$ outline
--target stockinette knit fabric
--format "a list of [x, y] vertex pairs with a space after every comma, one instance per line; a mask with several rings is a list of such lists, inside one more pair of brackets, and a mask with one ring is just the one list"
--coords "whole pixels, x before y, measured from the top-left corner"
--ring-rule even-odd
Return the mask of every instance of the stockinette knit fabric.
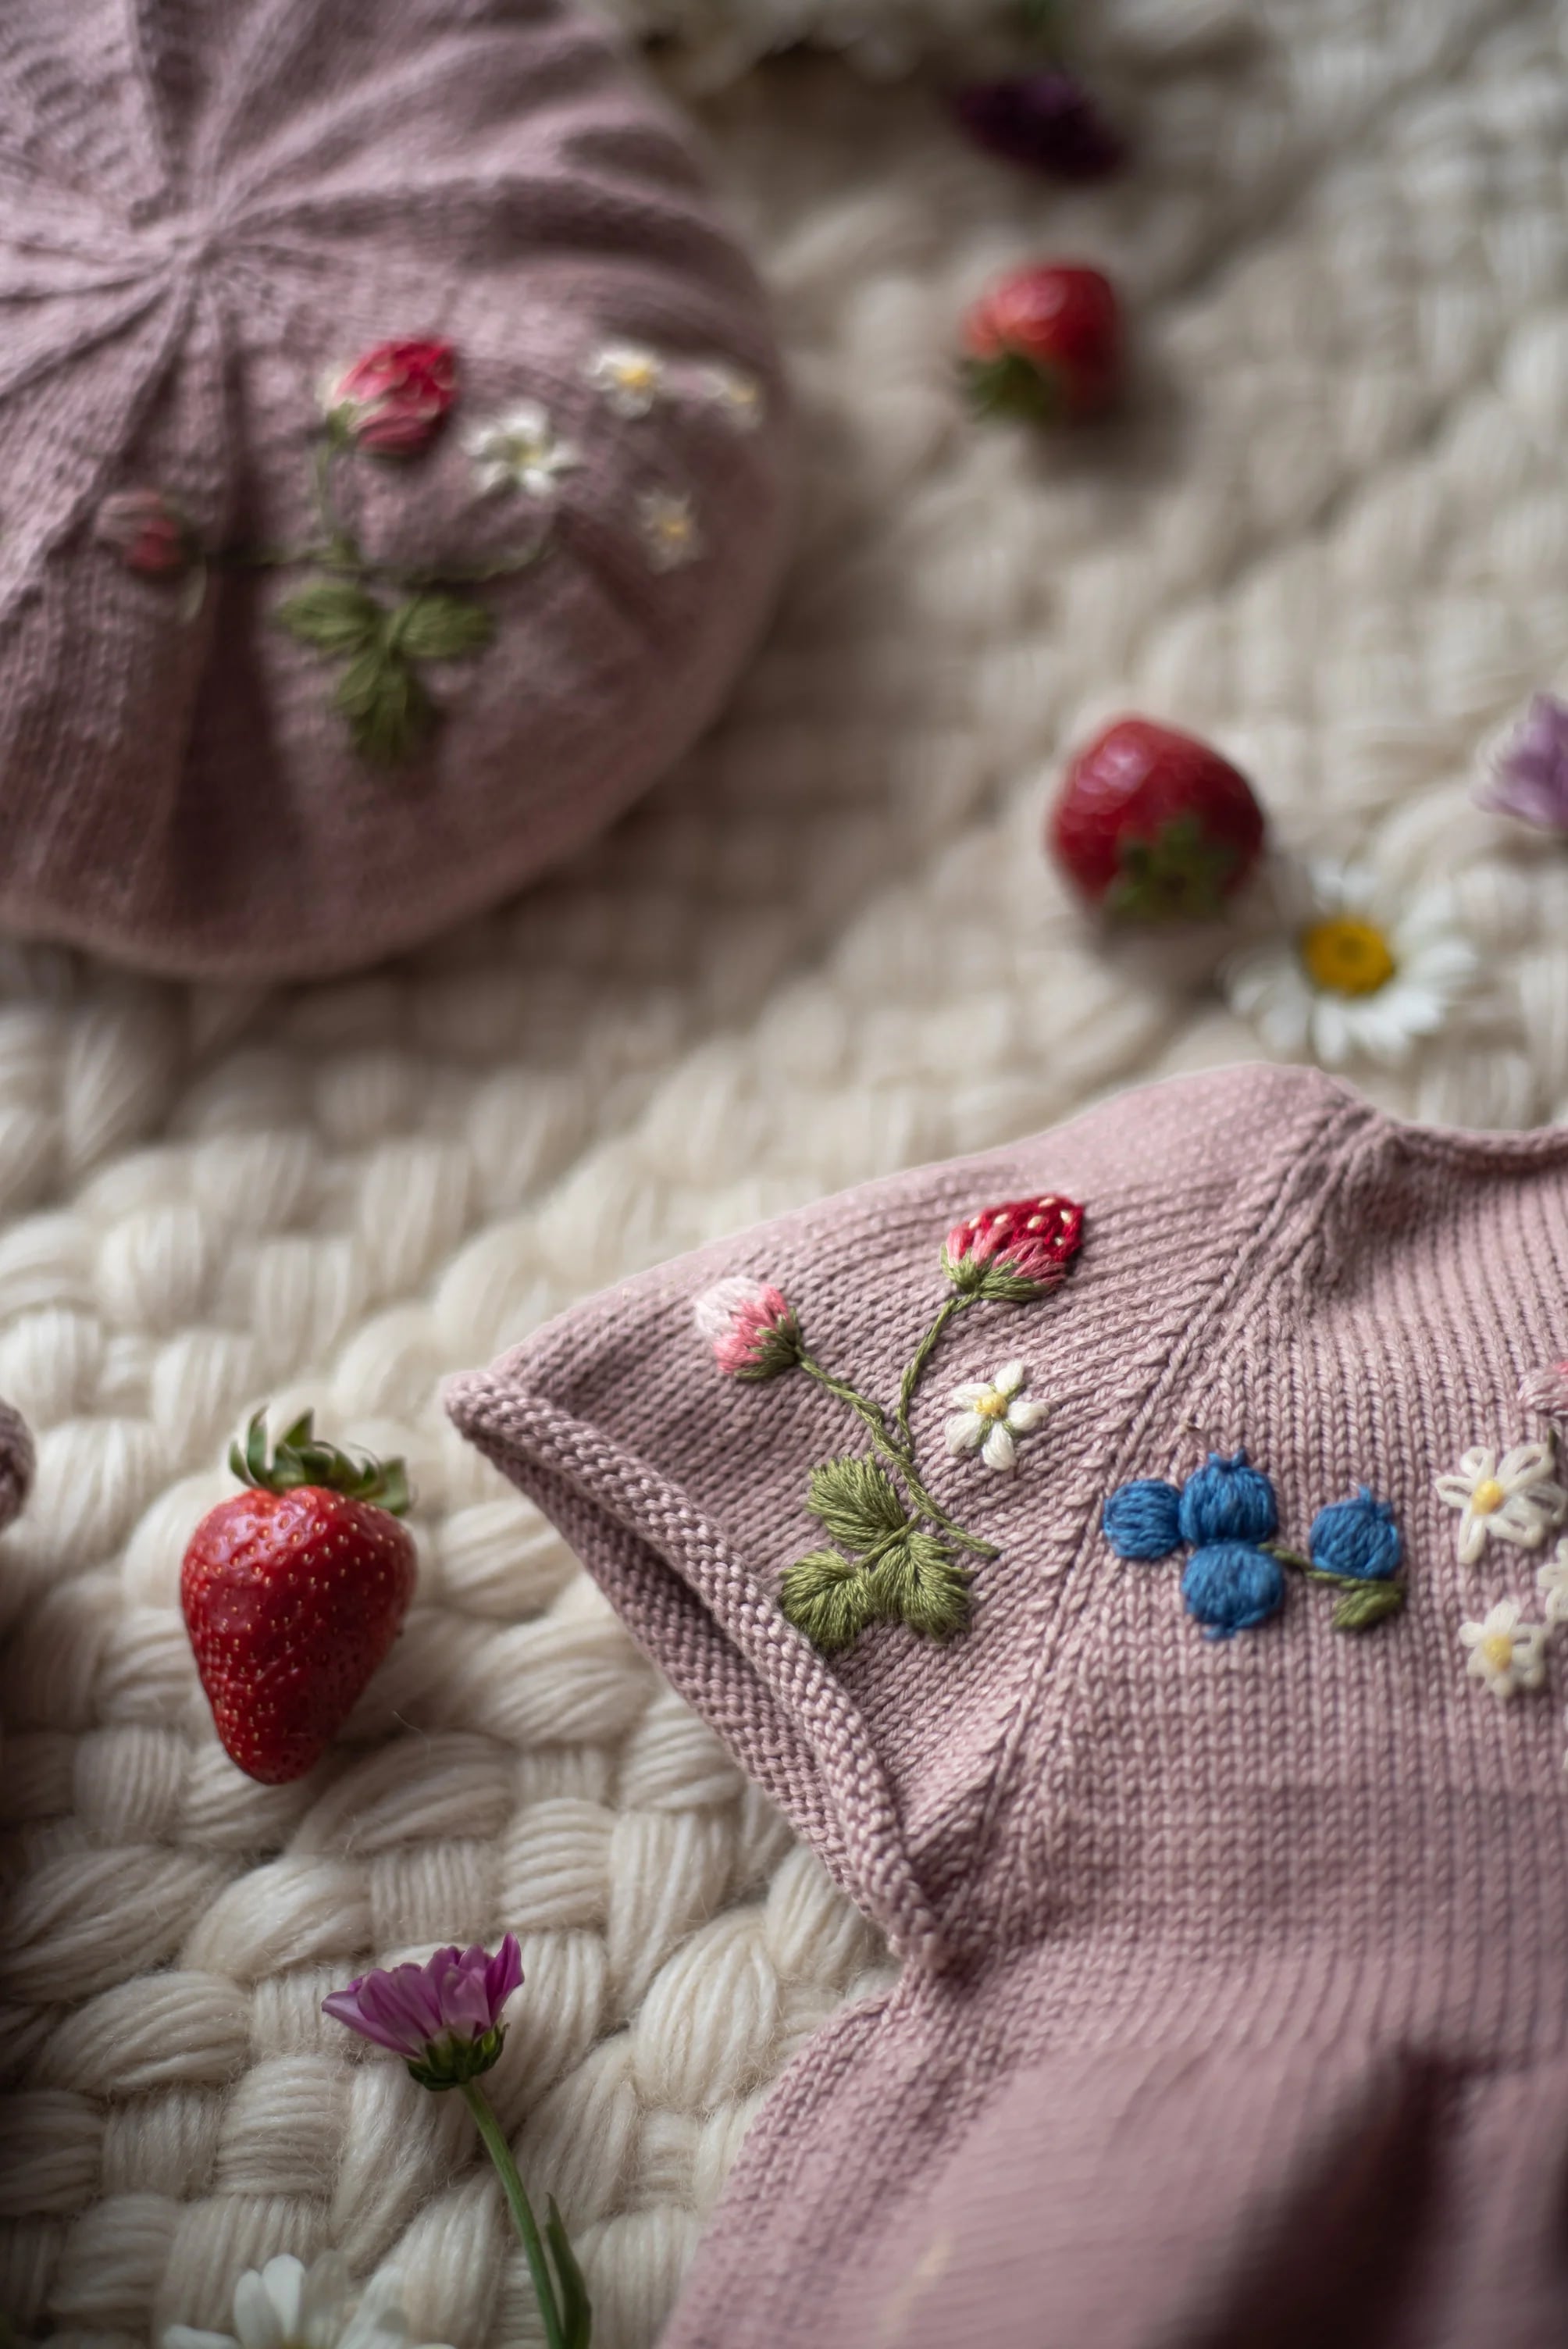
[[[556, 1519], [634, 1630], [904, 1955], [896, 1989], [833, 2020], [763, 2107], [666, 2337], [666, 2349], [1082, 2349], [1353, 2343], [1403, 2349], [1547, 2349], [1568, 2325], [1558, 2198], [1568, 2139], [1568, 1837], [1559, 1670], [1502, 1703], [1467, 1669], [1459, 1629], [1510, 1597], [1532, 1618], [1542, 1549], [1493, 1539], [1461, 1565], [1455, 1513], [1434, 1488], [1470, 1451], [1553, 1443], [1551, 1425], [1519, 1400], [1520, 1379], [1568, 1350], [1568, 1134], [1475, 1137], [1398, 1124], [1314, 1071], [1250, 1068], [1173, 1081], [1119, 1099], [1030, 1143], [879, 1183], [706, 1250], [586, 1303], [451, 1392], [458, 1424]], [[779, 1612], [781, 1573], [822, 1535], [801, 1506], [813, 1465], [869, 1446], [836, 1396], [796, 1368], [755, 1384], [721, 1375], [692, 1308], [721, 1278], [769, 1284], [792, 1309], [812, 1355], [887, 1396], [941, 1299], [943, 1235], [977, 1208], [1047, 1191], [1084, 1205], [1083, 1248], [1063, 1285], [1030, 1303], [979, 1302], [948, 1330], [915, 1397], [910, 1429], [936, 1506], [985, 1535], [997, 1555], [975, 1562], [971, 1627], [944, 1645], [888, 1622], [823, 1656]], [[1407, 1604], [1365, 1633], [1335, 1629], [1334, 1593], [1302, 1578], [1260, 1627], [1211, 1639], [1182, 1604], [1180, 1564], [1119, 1557], [1101, 1521], [1108, 1495], [1140, 1478], [1178, 1486], [1243, 1451], [1275, 1493], [1281, 1539], [1300, 1550], [1325, 1506], [1368, 1492], [1389, 1511], [1327, 1550], [1366, 1566], [1399, 1528]], [[1050, 1408], [1003, 1475], [943, 1441], [950, 1392], [1007, 1358]], [[1218, 1522], [1212, 1478], [1185, 1514], [1193, 1537]]]
[[[670, 764], [709, 719], [758, 632], [779, 568], [788, 501], [786, 394], [754, 273], [716, 215], [685, 131], [603, 29], [561, 0], [12, 0], [0, 25], [0, 925], [171, 972], [250, 979], [327, 974], [400, 948], [496, 900], [585, 841]], [[399, 456], [347, 444], [334, 456], [331, 500], [365, 561], [346, 572], [319, 505], [326, 383], [386, 340], [450, 346], [428, 434]], [[364, 752], [354, 727], [409, 731], [395, 757]]]

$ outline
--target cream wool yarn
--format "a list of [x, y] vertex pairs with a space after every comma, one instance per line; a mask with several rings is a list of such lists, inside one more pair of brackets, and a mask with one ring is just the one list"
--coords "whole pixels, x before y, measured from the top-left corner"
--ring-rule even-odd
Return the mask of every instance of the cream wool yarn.
[[[1371, 862], [1391, 885], [1449, 878], [1488, 972], [1468, 1016], [1371, 1088], [1386, 1106], [1429, 1120], [1511, 1124], [1568, 1115], [1568, 869], [1553, 847], [1470, 806], [1476, 749], [1535, 686], [1568, 680], [1568, 316], [1561, 13], [1542, 0], [1337, 0], [1331, 10], [1256, 7], [1252, 41], [1132, 77], [1140, 173], [1093, 197], [1041, 193], [952, 139], [918, 90], [866, 88], [830, 60], [756, 77], [706, 109], [723, 181], [769, 277], [801, 399], [807, 531], [781, 622], [724, 727], [627, 826], [523, 907], [368, 979], [284, 996], [137, 983], [32, 951], [0, 964], [0, 1385], [37, 1433], [36, 1496], [0, 1546], [0, 1773], [9, 1905], [0, 1930], [8, 2103], [0, 2127], [0, 2307], [74, 2349], [149, 2349], [166, 2322], [222, 2324], [237, 2273], [274, 2251], [342, 2247], [358, 2281], [398, 2266], [418, 2337], [480, 2349], [534, 2343], [527, 2286], [464, 2119], [318, 2018], [320, 1994], [362, 1965], [516, 1926], [530, 1976], [496, 2087], [532, 2185], [558, 2190], [601, 2313], [600, 2349], [649, 2349], [756, 2099], [806, 2034], [881, 1961], [868, 1934], [634, 1651], [556, 1542], [443, 1422], [438, 1386], [597, 1285], [863, 1176], [1033, 1133], [1127, 1079], [1247, 1056], [1256, 1039], [1185, 972], [1099, 950], [1036, 854], [1039, 811], [1065, 746], [1130, 705], [1210, 734], [1256, 777], [1291, 844]], [[422, 1582], [410, 1629], [326, 1769], [272, 1792], [238, 1779], [211, 1741], [173, 1599], [183, 1539], [225, 1483], [221, 1445], [263, 1397], [411, 1461]], [[1141, 322], [1135, 410], [1102, 440], [1057, 450], [964, 422], [950, 390], [946, 336], [970, 286], [1050, 235], [1115, 269]], [[1129, 54], [1156, 12], [1107, 0]]]

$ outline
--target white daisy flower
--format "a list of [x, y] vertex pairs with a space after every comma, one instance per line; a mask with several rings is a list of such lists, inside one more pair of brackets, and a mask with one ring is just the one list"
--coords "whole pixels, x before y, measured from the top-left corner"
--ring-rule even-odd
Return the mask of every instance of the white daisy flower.
[[641, 492], [636, 502], [637, 521], [650, 567], [658, 572], [673, 571], [697, 560], [704, 551], [704, 539], [689, 496], [661, 491]]
[[402, 2303], [400, 2280], [394, 2271], [379, 2275], [357, 2296], [342, 2255], [329, 2251], [306, 2269], [297, 2258], [283, 2254], [240, 2276], [233, 2295], [233, 2333], [224, 2333], [174, 2324], [164, 2330], [162, 2349], [408, 2349], [409, 2329]]
[[1568, 1537], [1558, 1542], [1553, 1557], [1538, 1568], [1537, 1582], [1544, 1599], [1543, 1611], [1546, 1624], [1551, 1630], [1568, 1623]]
[[1504, 1599], [1492, 1606], [1482, 1622], [1464, 1621], [1460, 1628], [1460, 1643], [1469, 1651], [1467, 1671], [1500, 1700], [1511, 1699], [1519, 1690], [1532, 1691], [1542, 1687], [1545, 1675], [1545, 1630], [1542, 1626], [1520, 1621], [1517, 1603]]
[[1417, 1041], [1438, 1032], [1480, 968], [1476, 949], [1456, 926], [1451, 895], [1442, 887], [1402, 896], [1365, 871], [1315, 864], [1306, 874], [1289, 866], [1276, 874], [1284, 931], [1232, 956], [1222, 968], [1222, 982], [1233, 1010], [1252, 1021], [1271, 1050], [1338, 1066], [1360, 1057], [1391, 1065], [1405, 1060]]
[[697, 395], [718, 410], [736, 431], [749, 434], [759, 428], [764, 419], [766, 408], [763, 386], [754, 375], [716, 361], [698, 369], [695, 379]]
[[534, 401], [521, 401], [499, 416], [471, 425], [465, 436], [465, 446], [475, 465], [480, 490], [488, 492], [516, 488], [535, 498], [552, 497], [560, 476], [582, 464], [581, 453], [574, 444], [558, 436], [544, 407]]
[[638, 419], [649, 413], [665, 390], [666, 367], [658, 354], [645, 347], [620, 342], [605, 345], [593, 356], [589, 367], [589, 378], [615, 414], [626, 419]]
[[1532, 1443], [1514, 1447], [1501, 1457], [1490, 1447], [1474, 1447], [1463, 1455], [1457, 1472], [1436, 1479], [1436, 1491], [1445, 1505], [1462, 1513], [1457, 1537], [1457, 1554], [1460, 1564], [1475, 1564], [1490, 1537], [1526, 1548], [1537, 1548], [1568, 1512], [1568, 1493], [1555, 1479], [1553, 1453], [1550, 1443]]
[[1048, 1404], [1026, 1399], [1028, 1373], [1021, 1361], [1003, 1363], [989, 1381], [966, 1382], [953, 1390], [949, 1399], [959, 1410], [946, 1423], [945, 1437], [948, 1452], [955, 1456], [978, 1451], [985, 1464], [996, 1473], [1008, 1474], [1016, 1466], [1016, 1440], [1037, 1430], [1047, 1417]]

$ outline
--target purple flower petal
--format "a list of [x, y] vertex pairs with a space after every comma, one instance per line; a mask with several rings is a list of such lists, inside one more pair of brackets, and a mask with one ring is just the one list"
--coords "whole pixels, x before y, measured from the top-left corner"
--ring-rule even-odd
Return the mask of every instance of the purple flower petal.
[[521, 1951], [515, 1936], [509, 1932], [493, 1956], [477, 1942], [462, 1952], [453, 1944], [438, 1949], [423, 1967], [407, 1962], [390, 1969], [375, 1970], [323, 2000], [324, 2012], [365, 2037], [418, 2064], [437, 2043], [477, 2041], [485, 2038], [495, 2025], [505, 2002], [522, 1981]]
[[1527, 713], [1498, 753], [1490, 781], [1477, 792], [1479, 804], [1550, 832], [1568, 833], [1568, 705], [1549, 693], [1533, 696]]
[[1062, 178], [1081, 181], [1106, 176], [1119, 169], [1124, 158], [1122, 143], [1099, 114], [1084, 85], [1071, 72], [1058, 67], [1010, 79], [967, 85], [954, 92], [950, 101], [954, 117], [977, 144], [1008, 160]]

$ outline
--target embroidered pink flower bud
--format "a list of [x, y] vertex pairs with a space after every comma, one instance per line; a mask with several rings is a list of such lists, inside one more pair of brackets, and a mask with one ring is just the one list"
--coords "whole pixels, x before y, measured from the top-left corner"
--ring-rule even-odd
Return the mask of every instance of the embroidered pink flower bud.
[[353, 2031], [402, 2056], [417, 2081], [437, 2090], [464, 2084], [490, 2068], [500, 2057], [504, 2038], [500, 2012], [523, 1979], [520, 1948], [515, 1936], [508, 1932], [494, 1956], [477, 1944], [460, 1952], [454, 1944], [438, 1950], [422, 1967], [409, 1962], [369, 1972], [323, 2000], [323, 2011]]
[[773, 1285], [734, 1275], [713, 1285], [695, 1300], [694, 1314], [698, 1329], [710, 1344], [718, 1368], [726, 1374], [744, 1381], [761, 1382], [793, 1368], [800, 1358], [800, 1337], [797, 1318], [782, 1293]]
[[457, 400], [457, 366], [454, 347], [438, 338], [387, 341], [371, 348], [327, 386], [324, 398], [330, 424], [362, 449], [383, 457], [407, 459], [422, 453], [437, 437]]
[[1061, 1282], [1081, 1243], [1084, 1211], [1079, 1205], [1062, 1196], [1049, 1194], [985, 1208], [950, 1229], [943, 1247], [943, 1269], [961, 1293], [1023, 1303], [1044, 1295]]
[[98, 507], [95, 520], [95, 533], [99, 542], [115, 553], [127, 569], [148, 577], [172, 578], [186, 572], [195, 558], [195, 544], [189, 523], [161, 492], [150, 487], [113, 492]]
[[1568, 1360], [1534, 1368], [1524, 1374], [1519, 1384], [1518, 1398], [1522, 1407], [1555, 1418], [1568, 1419]]

